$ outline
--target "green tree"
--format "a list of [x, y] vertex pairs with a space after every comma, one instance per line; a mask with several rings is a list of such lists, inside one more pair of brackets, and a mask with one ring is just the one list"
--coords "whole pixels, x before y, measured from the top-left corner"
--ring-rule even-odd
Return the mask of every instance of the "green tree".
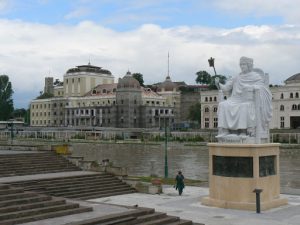
[[144, 86], [144, 84], [143, 75], [140, 73], [134, 73], [133, 72], [132, 77], [139, 81], [140, 85], [143, 86]]
[[24, 120], [25, 124], [30, 124], [30, 109], [29, 107], [26, 111], [25, 118]]
[[204, 71], [199, 71], [195, 74], [197, 75], [196, 82], [196, 83], [205, 84], [209, 85], [211, 82], [211, 76], [208, 72]]
[[54, 95], [50, 93], [44, 93], [40, 92], [40, 95], [35, 99], [45, 99], [54, 97]]
[[201, 121], [201, 104], [199, 103], [197, 103], [195, 104], [191, 106], [190, 105], [188, 118], [193, 121], [197, 121], [200, 125]]
[[13, 105], [13, 101], [12, 97], [13, 93], [11, 82], [9, 81], [9, 77], [6, 75], [0, 75], [0, 120], [4, 120], [5, 121], [9, 119], [14, 109]]
[[26, 113], [26, 109], [22, 108], [18, 109], [15, 109], [12, 114], [12, 117], [15, 118], [25, 118]]

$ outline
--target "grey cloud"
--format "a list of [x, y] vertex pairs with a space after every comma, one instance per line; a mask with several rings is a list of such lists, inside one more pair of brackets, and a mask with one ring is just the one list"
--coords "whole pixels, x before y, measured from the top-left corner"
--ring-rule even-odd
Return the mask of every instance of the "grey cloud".
[[19, 21], [0, 20], [0, 47], [1, 51], [0, 72], [10, 75], [15, 91], [19, 93], [31, 92], [36, 96], [39, 90], [43, 90], [44, 77], [51, 75], [61, 79], [68, 68], [87, 63], [90, 58], [92, 64], [111, 70], [116, 78], [123, 76], [129, 68], [133, 72], [143, 72], [146, 83], [152, 83], [164, 80], [167, 73], [167, 54], [170, 50], [170, 69], [172, 81], [185, 81], [190, 84], [195, 82], [195, 73], [200, 70], [205, 70], [212, 73], [206, 60], [210, 57], [216, 58], [216, 66], [218, 74], [233, 75], [239, 72], [238, 61], [241, 55], [245, 55], [254, 58], [256, 67], [260, 67], [270, 74], [271, 83], [279, 83], [299, 71], [300, 45], [299, 46], [300, 30], [298, 26], [268, 26], [262, 27], [258, 26], [244, 27], [232, 29], [212, 29], [205, 27], [176, 27], [165, 29], [153, 24], [144, 25], [134, 30], [123, 32], [119, 32], [109, 29], [88, 21], [83, 22], [73, 26], [33, 24]]

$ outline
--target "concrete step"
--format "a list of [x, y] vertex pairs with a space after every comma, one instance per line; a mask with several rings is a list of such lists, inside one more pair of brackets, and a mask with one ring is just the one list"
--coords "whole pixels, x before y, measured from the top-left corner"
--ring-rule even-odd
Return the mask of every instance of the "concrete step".
[[45, 180], [46, 179], [26, 181], [14, 182], [10, 183], [11, 185], [25, 187], [52, 187], [56, 187], [71, 186], [84, 183], [89, 185], [95, 183], [102, 182], [103, 184], [111, 182], [119, 181], [120, 183], [120, 180], [114, 177], [103, 177], [101, 176], [85, 177], [85, 175], [80, 176], [82, 177], [70, 177], [72, 178], [65, 177], [65, 180], [56, 178], [53, 178]]
[[92, 208], [88, 207], [82, 207], [78, 208], [62, 210], [57, 212], [50, 212], [38, 214], [33, 216], [29, 216], [20, 218], [16, 218], [7, 220], [0, 221], [0, 225], [6, 225], [21, 224], [29, 222], [42, 220], [52, 218], [65, 216], [75, 214], [83, 213], [92, 211]]
[[19, 187], [18, 189], [10, 187], [9, 185], [1, 185], [0, 191], [4, 194], [0, 196], [0, 225], [5, 225], [23, 223], [31, 221], [34, 221], [46, 218], [50, 218], [72, 214], [90, 211], [93, 209], [90, 207], [80, 207], [79, 204], [66, 202], [66, 200], [62, 198], [54, 198], [50, 196], [38, 194], [34, 192], [12, 192], [11, 190], [16, 191], [14, 190], [23, 191]]
[[[192, 221], [188, 220], [184, 220], [180, 219], [180, 220], [173, 223], [169, 223], [168, 225], [194, 225], [194, 223]], [[203, 223], [202, 225], [204, 225]]]
[[97, 193], [83, 196], [81, 197], [77, 197], [76, 199], [80, 200], [84, 200], [93, 199], [106, 197], [120, 195], [135, 193], [137, 191], [133, 190], [128, 190], [126, 191], [120, 191], [111, 193], [101, 194]]
[[22, 188], [11, 188], [9, 189], [0, 189], [0, 196], [3, 195], [12, 194], [16, 193], [20, 193], [24, 191]]
[[81, 169], [63, 157], [52, 152], [50, 153], [39, 153], [17, 154], [8, 154], [0, 156], [0, 177], [4, 177], [20, 175], [29, 175], [43, 173], [47, 173], [51, 172], [52, 173], [66, 171], [80, 171]]
[[0, 207], [6, 207], [16, 205], [31, 203], [43, 201], [46, 201], [51, 200], [51, 196], [41, 195], [36, 195], [31, 197], [19, 199], [12, 199], [4, 201], [0, 201]]
[[30, 209], [39, 208], [50, 206], [65, 204], [66, 200], [62, 198], [52, 198], [52, 199], [44, 201], [36, 202], [32, 202], [24, 204], [21, 204], [10, 206], [0, 208], [0, 215], [4, 213], [16, 212], [19, 211], [26, 210]]
[[70, 184], [66, 186], [59, 186], [56, 188], [52, 186], [50, 187], [52, 188], [46, 187], [44, 187], [44, 191], [49, 192], [53, 194], [60, 193], [65, 193], [63, 192], [69, 193], [81, 191], [88, 191], [97, 190], [103, 190], [112, 189], [120, 187], [125, 187], [130, 188], [130, 186], [120, 181], [117, 181], [115, 182], [106, 183], [102, 184], [101, 182], [97, 183], [86, 184], [80, 183], [74, 184], [73, 186]]
[[[112, 214], [100, 217], [94, 218], [76, 222], [73, 222], [65, 224], [66, 225], [96, 225], [100, 224], [102, 225], [106, 223], [109, 224], [110, 222], [124, 219], [129, 218], [136, 218], [136, 217], [152, 213], [154, 213], [154, 209], [148, 208], [136, 208], [136, 210], [128, 211], [125, 212]], [[130, 223], [124, 223], [128, 225], [133, 224], [131, 220]]]
[[167, 217], [166, 213], [157, 212], [153, 212], [155, 213], [148, 214], [141, 216], [137, 217], [134, 224], [139, 224], [139, 223], [151, 221], [164, 218]]
[[58, 205], [50, 206], [39, 208], [30, 209], [19, 211], [4, 213], [0, 215], [0, 221], [2, 220], [6, 220], [24, 217], [32, 216], [40, 214], [53, 212], [66, 210], [71, 209], [79, 208], [79, 204], [73, 203], [65, 203], [67, 204], [62, 204]]
[[8, 175], [21, 175], [19, 174], [25, 175], [30, 174], [47, 173], [51, 173], [54, 171], [61, 171], [59, 172], [68, 171], [79, 171], [81, 170], [75, 167], [69, 166], [63, 165], [65, 166], [61, 166], [57, 165], [59, 166], [45, 167], [34, 167], [28, 168], [24, 167], [17, 169], [8, 169], [4, 171], [0, 171], [0, 175], [3, 177], [7, 176]]
[[[106, 222], [100, 224], [103, 225], [117, 225], [115, 224], [122, 225], [126, 225], [133, 224], [133, 222], [134, 222], [136, 218], [134, 217], [124, 217], [126, 218], [122, 218], [113, 220]], [[99, 224], [98, 222], [97, 224]], [[87, 225], [86, 223], [85, 225]]]
[[14, 193], [5, 195], [1, 195], [0, 198], [0, 204], [3, 201], [14, 199], [26, 198], [35, 196], [36, 195], [35, 193], [27, 192], [22, 192], [20, 193]]
[[10, 185], [6, 184], [0, 184], [0, 190], [3, 190], [11, 188], [10, 187]]
[[123, 192], [129, 193], [127, 192], [131, 193], [135, 191], [127, 187], [120, 187], [118, 188], [114, 188], [112, 191], [111, 189], [105, 190], [98, 190], [90, 191], [86, 193], [82, 193], [68, 194], [61, 195], [57, 194], [57, 196], [59, 196], [67, 198], [82, 199], [86, 199], [86, 197], [98, 195], [96, 196], [108, 196], [117, 195], [117, 193], [125, 193]]
[[13, 171], [0, 174], [0, 177], [5, 177], [18, 176], [29, 175], [40, 174], [53, 173], [66, 172], [77, 171], [77, 170], [70, 168], [68, 169], [55, 169], [51, 170], [51, 169], [37, 170], [26, 171], [25, 169], [24, 171], [17, 173], [13, 172]]
[[166, 215], [165, 213], [157, 212], [153, 209], [145, 208], [137, 208], [133, 208], [134, 210], [121, 213], [118, 213], [105, 216], [76, 222], [72, 222], [65, 225], [116, 225], [114, 224], [123, 225], [164, 225], [162, 224], [171, 225], [193, 225], [192, 221], [185, 220], [181, 220], [177, 217], [171, 216]]
[[137, 225], [159, 225], [168, 224], [172, 223], [177, 222], [180, 220], [179, 217], [171, 216], [166, 216], [166, 217], [158, 219], [153, 220], [146, 222], [137, 223]]

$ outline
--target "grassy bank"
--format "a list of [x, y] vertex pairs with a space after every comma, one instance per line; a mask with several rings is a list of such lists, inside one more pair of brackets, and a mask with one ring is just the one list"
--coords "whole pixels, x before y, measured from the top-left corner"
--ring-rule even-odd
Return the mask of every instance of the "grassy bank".
[[[153, 179], [159, 179], [161, 180], [163, 184], [170, 185], [174, 185], [175, 183], [175, 177], [173, 178], [169, 178], [155, 177], [133, 176], [129, 177], [132, 178], [140, 180], [138, 181], [145, 182], [149, 182], [149, 184], [152, 180]], [[197, 180], [189, 179], [185, 179], [185, 185], [190, 186], [203, 186], [208, 182], [206, 181]]]

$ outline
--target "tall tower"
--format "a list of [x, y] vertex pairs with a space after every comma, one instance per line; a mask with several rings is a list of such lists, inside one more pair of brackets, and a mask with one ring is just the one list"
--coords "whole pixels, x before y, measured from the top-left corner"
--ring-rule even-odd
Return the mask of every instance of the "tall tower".
[[53, 77], [46, 77], [45, 80], [44, 93], [54, 94], [54, 88], [53, 81]]
[[132, 77], [131, 73], [128, 71], [126, 75], [121, 79], [120, 77], [118, 84], [116, 92], [117, 112], [117, 124], [116, 122], [117, 127], [128, 128], [141, 127], [141, 116], [142, 96], [142, 92], [140, 84], [136, 79]]

